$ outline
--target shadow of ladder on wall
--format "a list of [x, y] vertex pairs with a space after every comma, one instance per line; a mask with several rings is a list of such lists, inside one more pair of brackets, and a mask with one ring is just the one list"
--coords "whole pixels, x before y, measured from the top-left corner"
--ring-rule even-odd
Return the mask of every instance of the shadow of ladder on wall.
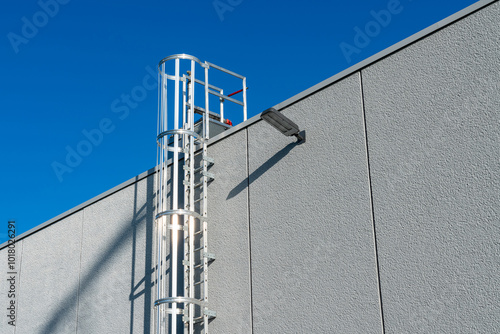
[[[201, 129], [202, 140], [193, 134], [188, 136], [188, 140], [184, 141], [184, 152], [185, 156], [184, 163], [184, 195], [185, 211], [198, 213], [198, 215], [185, 216], [184, 226], [188, 229], [184, 239], [184, 253], [185, 259], [182, 263], [185, 267], [184, 283], [185, 295], [197, 301], [189, 304], [187, 312], [183, 318], [187, 333], [193, 333], [197, 324], [203, 323], [203, 329], [208, 328], [208, 321], [216, 317], [216, 312], [208, 308], [208, 293], [208, 264], [215, 260], [215, 254], [209, 252], [207, 236], [208, 192], [207, 185], [216, 177], [208, 171], [209, 167], [214, 164], [214, 159], [208, 156], [207, 143], [209, 136], [205, 120], [210, 120], [208, 116], [213, 117], [217, 114], [195, 106], [193, 112], [202, 114], [203, 118], [200, 120], [203, 125]], [[201, 149], [196, 150], [197, 143], [202, 145]], [[191, 110], [191, 106], [189, 103], [186, 109]]]

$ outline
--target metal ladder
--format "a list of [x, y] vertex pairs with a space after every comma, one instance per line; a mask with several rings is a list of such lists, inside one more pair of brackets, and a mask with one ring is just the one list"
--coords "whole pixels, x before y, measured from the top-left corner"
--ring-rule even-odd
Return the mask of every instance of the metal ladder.
[[[224, 117], [224, 102], [229, 101], [242, 107], [244, 121], [247, 117], [246, 100], [246, 78], [228, 70], [185, 54], [178, 54], [163, 59], [159, 65], [159, 103], [157, 143], [158, 147], [156, 177], [157, 182], [155, 228], [156, 268], [155, 330], [157, 334], [196, 333], [208, 333], [208, 321], [216, 317], [216, 312], [208, 308], [208, 265], [215, 259], [215, 255], [209, 252], [207, 236], [208, 224], [208, 183], [216, 177], [208, 171], [214, 160], [208, 156], [207, 142], [210, 137], [210, 123], [228, 124]], [[210, 84], [208, 78], [210, 67], [242, 80], [243, 101], [239, 101], [230, 95], [224, 95], [222, 89]], [[210, 94], [219, 98], [218, 113], [209, 108]], [[203, 99], [195, 99], [196, 85], [201, 85], [204, 93]], [[202, 123], [201, 131], [195, 132], [195, 115], [202, 115], [198, 122]], [[202, 66], [203, 80], [196, 79], [198, 65]], [[168, 61], [173, 61], [173, 74], [168, 74]], [[189, 70], [181, 76], [181, 60]], [[169, 109], [173, 116], [173, 125], [169, 130]], [[180, 188], [184, 194], [183, 201], [179, 198]], [[181, 184], [179, 172], [183, 173], [183, 180]], [[169, 88], [172, 83], [174, 87], [173, 94]], [[196, 106], [200, 101], [203, 107]]]

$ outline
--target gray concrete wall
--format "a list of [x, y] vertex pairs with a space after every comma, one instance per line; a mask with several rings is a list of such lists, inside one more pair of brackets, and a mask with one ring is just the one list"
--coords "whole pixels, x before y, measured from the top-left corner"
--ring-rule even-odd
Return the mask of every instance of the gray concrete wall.
[[370, 205], [366, 151], [359, 73], [357, 73], [288, 108], [283, 112], [306, 130], [307, 142], [300, 145], [295, 144], [293, 139], [285, 137], [265, 123], [260, 122], [249, 129], [250, 213], [254, 318], [255, 333], [378, 333], [382, 332], [378, 294], [377, 273]]
[[[70, 333], [75, 331], [78, 317], [77, 309], [79, 294], [80, 254], [83, 217], [83, 213], [80, 211], [68, 217], [63, 224], [55, 224], [23, 240], [23, 250], [22, 273], [20, 277], [20, 292], [18, 300], [19, 310], [19, 316], [16, 328], [16, 333]], [[27, 315], [36, 315], [36, 317], [26, 316]]]
[[[16, 327], [8, 326], [3, 319], [0, 333], [32, 334], [77, 333], [149, 333], [152, 325], [151, 303], [152, 269], [151, 261], [153, 208], [153, 178], [149, 177], [133, 183], [122, 189], [89, 205], [19, 241], [15, 250], [22, 256], [18, 259], [20, 267], [17, 302], [18, 310]], [[6, 288], [2, 277], [2, 298]], [[6, 253], [5, 247], [0, 252], [3, 260]]]
[[151, 287], [153, 280], [151, 260], [152, 248], [153, 200], [154, 190], [152, 176], [132, 185], [84, 209], [84, 218], [81, 247], [78, 323], [77, 333], [148, 333], [152, 322], [151, 304], [153, 300]]
[[498, 2], [485, 10], [468, 17], [405, 49], [362, 70], [372, 186], [386, 333], [496, 333], [500, 331], [500, 214], [500, 6]]
[[[218, 257], [209, 267], [210, 308], [217, 311], [217, 318], [209, 324], [211, 333], [500, 333], [499, 285], [500, 253], [500, 103], [499, 92], [500, 45], [499, 2], [491, 5], [429, 35], [411, 38], [404, 46], [381, 55], [277, 106], [307, 132], [307, 142], [299, 145], [257, 118], [213, 139], [208, 152], [217, 161], [211, 170], [217, 177], [209, 186], [209, 248]], [[0, 333], [152, 333], [155, 266], [153, 260], [154, 173], [148, 172], [80, 206], [20, 238], [17, 247], [19, 271], [17, 328], [1, 324]], [[8, 284], [1, 279], [2, 297]], [[0, 257], [6, 258], [7, 248], [1, 248]]]
[[210, 331], [214, 333], [251, 333], [252, 314], [251, 305], [249, 227], [248, 193], [247, 188], [247, 134], [245, 129], [211, 146], [208, 152], [216, 161], [211, 170], [217, 177], [208, 187], [209, 228], [208, 233], [208, 243], [210, 251], [215, 253], [217, 259], [209, 266], [209, 299], [211, 307], [217, 312], [217, 317], [210, 325]]

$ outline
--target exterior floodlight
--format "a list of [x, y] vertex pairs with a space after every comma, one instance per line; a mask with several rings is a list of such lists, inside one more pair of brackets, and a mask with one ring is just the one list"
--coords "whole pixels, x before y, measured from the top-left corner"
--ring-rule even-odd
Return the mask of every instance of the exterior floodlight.
[[261, 114], [261, 119], [262, 119], [271, 125], [279, 131], [286, 136], [293, 136], [297, 137], [297, 142], [305, 142], [305, 131], [300, 131], [299, 127], [291, 120], [278, 111], [274, 108], [270, 108], [266, 110]]

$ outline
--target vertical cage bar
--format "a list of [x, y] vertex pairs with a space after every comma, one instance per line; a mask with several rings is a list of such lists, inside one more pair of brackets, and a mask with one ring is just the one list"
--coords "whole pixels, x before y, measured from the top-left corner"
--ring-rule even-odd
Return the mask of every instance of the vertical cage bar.
[[[189, 283], [188, 279], [189, 275], [189, 268], [188, 263], [185, 262], [189, 257], [189, 234], [184, 233], [184, 288], [184, 296], [188, 295]], [[189, 126], [188, 117], [189, 110], [187, 108], [188, 94], [187, 87], [187, 83], [188, 79], [186, 75], [183, 75], [183, 95], [182, 103], [183, 117], [182, 124], [184, 129], [190, 130]], [[185, 156], [184, 161], [184, 166], [186, 163], [186, 153], [189, 148], [189, 141], [187, 135], [183, 135], [183, 147]], [[188, 203], [189, 195], [189, 188], [184, 185], [184, 197], [185, 209], [190, 210], [188, 209], [189, 201]], [[184, 230], [189, 227], [189, 217], [184, 215]], [[188, 169], [184, 168], [184, 180], [186, 180], [190, 177]], [[186, 334], [186, 329], [184, 331]]]
[[[189, 272], [188, 283], [189, 287], [188, 296], [190, 298], [195, 298], [194, 291], [194, 249], [194, 219], [190, 215], [189, 220]], [[190, 178], [189, 187], [191, 190], [189, 194], [189, 200], [190, 210], [195, 211], [194, 194], [195, 196], [194, 185], [195, 179], [194, 166], [195, 162], [194, 149], [194, 138], [191, 138], [189, 145], [189, 168]], [[195, 62], [191, 60], [192, 91], [193, 90], [192, 98], [190, 102], [191, 107], [189, 117], [189, 129], [194, 131], [194, 90], [195, 84], [194, 80], [195, 76]], [[189, 318], [188, 329], [189, 334], [194, 334], [194, 304], [190, 303], [188, 307]]]
[[[178, 252], [179, 244], [178, 239], [179, 233], [178, 229], [173, 228], [171, 231], [172, 238], [171, 239], [171, 286], [171, 297], [177, 297], [178, 265]], [[172, 188], [172, 210], [177, 210], [178, 206], [179, 164], [179, 134], [175, 133], [173, 146], [174, 148], [173, 156], [172, 173], [173, 175], [171, 184]], [[180, 68], [179, 59], [175, 59], [175, 63], [174, 110], [174, 129], [179, 129], [179, 74]], [[177, 332], [177, 314], [172, 312], [170, 325], [172, 334]], [[176, 228], [178, 224], [178, 215], [175, 214], [171, 216], [171, 224]], [[177, 309], [177, 303], [172, 303], [172, 309]]]
[[[207, 303], [208, 301], [208, 282], [207, 278], [208, 266], [207, 255], [208, 251], [207, 246], [207, 225], [206, 221], [207, 213], [207, 196], [208, 177], [207, 179], [208, 165], [207, 160], [203, 158], [203, 168], [202, 185], [203, 196], [202, 205], [203, 203], [202, 212], [203, 220], [202, 224], [203, 234], [202, 232], [203, 252], [203, 272], [202, 276], [203, 280], [203, 301]], [[208, 73], [209, 67], [206, 63], [205, 72], [205, 110], [206, 118], [204, 124], [205, 141], [203, 143], [203, 156], [207, 158], [207, 141], [209, 138], [209, 83]], [[204, 333], [208, 334], [208, 316], [205, 311], [206, 307], [202, 307], [202, 312], [204, 327]]]
[[195, 80], [195, 74], [196, 64], [194, 60], [191, 60], [191, 86], [190, 113], [190, 129], [194, 130], [194, 110], [195, 104], [194, 106], [195, 87], [195, 83], [194, 78]]
[[[224, 99], [222, 98], [220, 98], [220, 122], [224, 123]], [[219, 89], [221, 90], [219, 91], [222, 96], [223, 94], [223, 89]]]
[[246, 81], [246, 77], [245, 77], [241, 80], [243, 81], [242, 85], [243, 84], [243, 121], [246, 121], [247, 119], [247, 102]]
[[186, 116], [187, 109], [187, 105], [186, 101], [187, 97], [186, 84], [187, 78], [186, 80], [186, 75], [183, 75], [182, 80], [183, 81], [182, 86], [182, 128], [187, 129], [187, 114]]

